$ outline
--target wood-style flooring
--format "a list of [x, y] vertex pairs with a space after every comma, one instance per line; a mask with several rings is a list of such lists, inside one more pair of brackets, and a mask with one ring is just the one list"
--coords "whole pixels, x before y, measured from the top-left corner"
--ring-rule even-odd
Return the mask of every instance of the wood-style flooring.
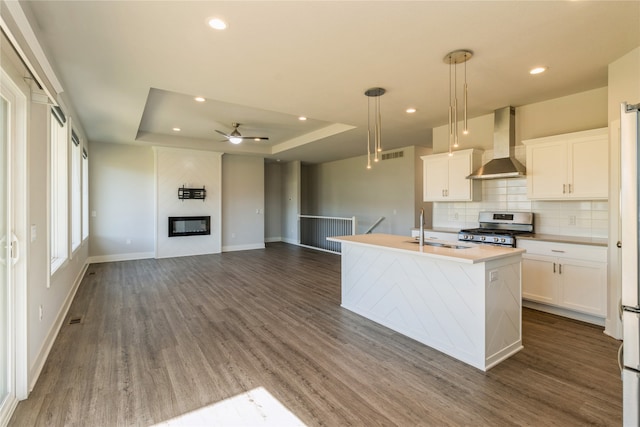
[[[261, 387], [307, 426], [462, 426], [550, 426], [621, 425], [622, 391], [616, 356], [619, 342], [603, 334], [602, 328], [527, 309], [523, 313], [524, 350], [485, 373], [352, 313], [340, 307], [340, 256], [275, 242], [266, 249], [170, 259], [90, 264], [66, 319], [81, 317], [80, 324], [64, 324], [33, 392], [27, 400], [19, 403], [10, 426], [152, 426]], [[228, 425], [230, 418], [214, 419], [214, 413], [194, 424]], [[235, 425], [254, 424], [238, 406]], [[246, 401], [258, 406], [265, 421], [274, 415], [248, 397]]]

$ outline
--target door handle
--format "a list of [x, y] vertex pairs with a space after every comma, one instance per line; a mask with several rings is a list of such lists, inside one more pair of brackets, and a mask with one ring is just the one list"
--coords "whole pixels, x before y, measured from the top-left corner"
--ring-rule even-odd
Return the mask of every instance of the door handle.
[[617, 248], [621, 248], [622, 246], [622, 242], [620, 241], [619, 240], [616, 244]]
[[17, 237], [14, 233], [12, 233], [11, 238], [11, 252], [12, 264], [15, 265], [19, 260], [20, 255], [19, 248], [19, 241]]

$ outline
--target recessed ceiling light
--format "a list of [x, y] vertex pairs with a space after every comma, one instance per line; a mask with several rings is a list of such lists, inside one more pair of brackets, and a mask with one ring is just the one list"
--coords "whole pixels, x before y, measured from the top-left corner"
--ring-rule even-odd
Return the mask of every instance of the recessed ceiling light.
[[307, 117], [301, 116], [297, 118], [301, 121], [306, 121], [307, 119]]
[[530, 70], [530, 74], [534, 75], [543, 73], [544, 72], [547, 70], [547, 67], [536, 67]]
[[417, 110], [414, 108], [407, 108], [406, 110], [406, 114], [407, 113], [411, 114], [416, 112]]
[[218, 18], [212, 18], [208, 20], [208, 25], [212, 28], [218, 30], [222, 30], [226, 29], [227, 25], [222, 19]]
[[176, 132], [180, 132], [181, 130], [182, 129], [178, 127], [174, 127], [172, 130]]
[[205, 102], [205, 98], [201, 97], [195, 97], [194, 100], [198, 102]]

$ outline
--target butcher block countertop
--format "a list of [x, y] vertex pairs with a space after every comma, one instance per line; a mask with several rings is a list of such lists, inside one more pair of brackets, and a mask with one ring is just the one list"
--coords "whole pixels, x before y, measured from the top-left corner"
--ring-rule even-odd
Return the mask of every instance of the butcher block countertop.
[[[427, 239], [424, 246], [420, 247], [416, 240], [406, 236], [383, 234], [365, 234], [356, 235], [329, 237], [327, 240], [367, 246], [383, 247], [392, 250], [452, 261], [472, 264], [479, 263], [524, 253], [525, 249], [503, 247], [488, 245], [481, 245], [464, 242], [456, 242], [440, 240]], [[428, 244], [441, 244], [454, 247], [433, 246]]]

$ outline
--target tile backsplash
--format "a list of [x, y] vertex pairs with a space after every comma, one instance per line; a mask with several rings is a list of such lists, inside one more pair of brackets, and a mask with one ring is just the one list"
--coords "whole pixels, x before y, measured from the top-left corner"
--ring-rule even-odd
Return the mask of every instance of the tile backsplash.
[[[609, 208], [607, 200], [580, 201], [532, 201], [527, 198], [527, 185], [526, 178], [486, 180], [482, 181], [482, 200], [478, 202], [433, 202], [433, 228], [452, 228], [457, 229], [478, 227], [478, 215], [480, 211], [525, 211], [534, 213], [534, 229], [535, 233], [587, 237], [608, 238], [608, 228]], [[485, 152], [483, 162], [491, 159], [491, 152]], [[516, 151], [516, 158], [522, 158], [517, 154], [523, 154]]]

